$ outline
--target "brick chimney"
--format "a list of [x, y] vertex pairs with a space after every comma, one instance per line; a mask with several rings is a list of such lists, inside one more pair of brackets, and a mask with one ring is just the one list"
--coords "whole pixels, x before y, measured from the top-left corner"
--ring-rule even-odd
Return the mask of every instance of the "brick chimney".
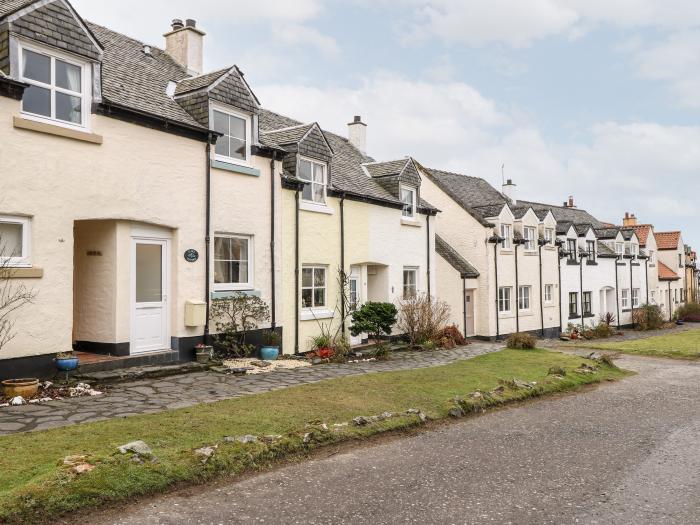
[[633, 214], [628, 213], [630, 212], [625, 212], [625, 215], [623, 219], [623, 226], [625, 227], [636, 226], [638, 223], [636, 216]]
[[514, 205], [516, 204], [516, 191], [517, 185], [513, 183], [512, 179], [507, 179], [506, 183], [502, 185], [502, 192], [507, 199]]
[[348, 123], [348, 138], [349, 142], [363, 154], [366, 154], [367, 146], [367, 125], [363, 123], [360, 116], [354, 116], [353, 122]]
[[206, 34], [196, 27], [196, 21], [191, 19], [187, 19], [184, 25], [181, 19], [173, 19], [171, 26], [172, 30], [164, 34], [166, 42], [166, 52], [177, 62], [186, 68], [189, 73], [193, 76], [201, 75], [203, 71], [203, 38]]
[[569, 208], [576, 208], [573, 196], [569, 196], [568, 201], [565, 201], [563, 204], [564, 207]]

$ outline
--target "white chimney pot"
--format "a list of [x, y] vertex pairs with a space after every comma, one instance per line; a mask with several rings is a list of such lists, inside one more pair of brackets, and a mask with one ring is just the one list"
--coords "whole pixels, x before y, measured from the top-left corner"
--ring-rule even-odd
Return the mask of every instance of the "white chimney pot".
[[514, 205], [517, 203], [516, 198], [516, 189], [517, 185], [513, 183], [511, 179], [508, 179], [506, 183], [502, 187], [502, 192], [507, 199]]
[[353, 122], [348, 123], [348, 138], [349, 142], [363, 154], [366, 154], [367, 150], [367, 125], [363, 123], [360, 116], [355, 116]]

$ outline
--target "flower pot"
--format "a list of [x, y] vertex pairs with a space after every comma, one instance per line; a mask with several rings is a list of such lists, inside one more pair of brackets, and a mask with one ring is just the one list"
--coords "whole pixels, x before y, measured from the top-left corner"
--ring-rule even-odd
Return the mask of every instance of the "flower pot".
[[71, 371], [76, 370], [79, 364], [79, 360], [76, 356], [75, 358], [60, 358], [62, 359], [56, 358], [55, 361], [55, 365], [59, 371]]
[[32, 397], [37, 393], [39, 385], [39, 380], [32, 378], [26, 378], [22, 379], [14, 379], [1, 381], [4, 388], [5, 397], [10, 398], [20, 396], [26, 399]]
[[333, 349], [329, 348], [320, 348], [317, 353], [322, 359], [327, 359], [333, 356], [335, 354], [334, 353]]
[[279, 347], [273, 346], [263, 346], [260, 350], [260, 359], [267, 361], [273, 361], [277, 359], [279, 355]]
[[212, 351], [213, 349], [210, 345], [205, 347], [200, 347], [196, 348], [196, 359], [197, 363], [204, 364], [208, 363], [212, 356]]

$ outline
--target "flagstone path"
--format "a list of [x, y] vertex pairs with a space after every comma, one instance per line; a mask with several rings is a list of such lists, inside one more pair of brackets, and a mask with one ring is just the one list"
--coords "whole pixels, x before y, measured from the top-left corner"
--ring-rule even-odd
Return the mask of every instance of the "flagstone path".
[[423, 352], [396, 352], [389, 361], [346, 364], [327, 364], [249, 376], [236, 376], [211, 372], [199, 372], [154, 379], [143, 379], [111, 385], [102, 396], [58, 400], [40, 404], [0, 408], [0, 435], [32, 431], [75, 424], [158, 412], [271, 391], [334, 378], [372, 373], [433, 367], [471, 358], [502, 349], [503, 343], [475, 342], [467, 346], [447, 351]]

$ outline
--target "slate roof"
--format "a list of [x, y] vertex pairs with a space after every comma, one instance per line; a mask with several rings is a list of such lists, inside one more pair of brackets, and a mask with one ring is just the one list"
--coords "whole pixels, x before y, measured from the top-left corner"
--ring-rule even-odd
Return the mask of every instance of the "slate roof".
[[500, 204], [494, 204], [482, 206], [479, 206], [472, 208], [476, 214], [478, 214], [483, 220], [487, 220], [489, 218], [498, 216], [501, 212], [506, 204], [505, 202]]
[[104, 48], [102, 71], [102, 91], [103, 99], [114, 104], [171, 120], [190, 127], [205, 130], [199, 123], [176, 102], [165, 94], [169, 81], [179, 81], [188, 77], [187, 71], [164, 51], [151, 45], [151, 57], [143, 52], [144, 43], [94, 23], [87, 22], [89, 28], [97, 37]]
[[194, 77], [184, 79], [178, 83], [175, 91], [175, 95], [179, 95], [204, 88], [209, 86], [228, 72], [231, 68], [229, 67]]
[[609, 258], [616, 258], [617, 254], [609, 247], [602, 241], [597, 241], [597, 249], [598, 257]]
[[436, 234], [435, 237], [435, 249], [438, 254], [450, 264], [453, 268], [459, 272], [461, 277], [470, 279], [479, 277], [479, 272], [450, 245], [441, 237]]
[[619, 229], [615, 227], [604, 227], [602, 228], [595, 228], [594, 230], [596, 235], [598, 239], [615, 239], [619, 233]]
[[681, 231], [673, 231], [671, 232], [654, 232], [658, 250], [673, 250], [677, 249], [680, 239]]
[[559, 235], [563, 235], [567, 234], [569, 229], [573, 226], [573, 223], [569, 221], [558, 221], [556, 227], [556, 233]]
[[397, 175], [401, 173], [410, 159], [402, 159], [393, 161], [374, 163], [369, 163], [365, 164], [365, 167], [372, 177], [382, 177], [386, 176]]
[[576, 231], [579, 236], [584, 236], [588, 233], [589, 229], [591, 229], [594, 227], [590, 224], [584, 224], [574, 224], [574, 227]]
[[[367, 175], [362, 165], [376, 162], [373, 158], [363, 154], [344, 137], [327, 131], [322, 130], [333, 151], [331, 174], [331, 189], [349, 193], [395, 204], [401, 204], [400, 200]], [[262, 144], [267, 145], [274, 143], [282, 145], [289, 144], [303, 137], [314, 124], [307, 124], [272, 111], [262, 109], [259, 116], [260, 140]], [[421, 198], [418, 206], [424, 209], [437, 210], [431, 204]]]
[[680, 277], [670, 268], [662, 262], [658, 260], [658, 270], [659, 280], [668, 281], [673, 281], [680, 280]]
[[0, 4], [0, 19], [1, 19], [32, 4], [39, 0], [3, 0]]
[[589, 224], [596, 228], [601, 228], [606, 225], [590, 214], [585, 210], [577, 208], [571, 208], [529, 201], [518, 201], [518, 204], [532, 206], [534, 210], [543, 209], [551, 210], [555, 218], [558, 222], [563, 221], [571, 222], [575, 224]]

